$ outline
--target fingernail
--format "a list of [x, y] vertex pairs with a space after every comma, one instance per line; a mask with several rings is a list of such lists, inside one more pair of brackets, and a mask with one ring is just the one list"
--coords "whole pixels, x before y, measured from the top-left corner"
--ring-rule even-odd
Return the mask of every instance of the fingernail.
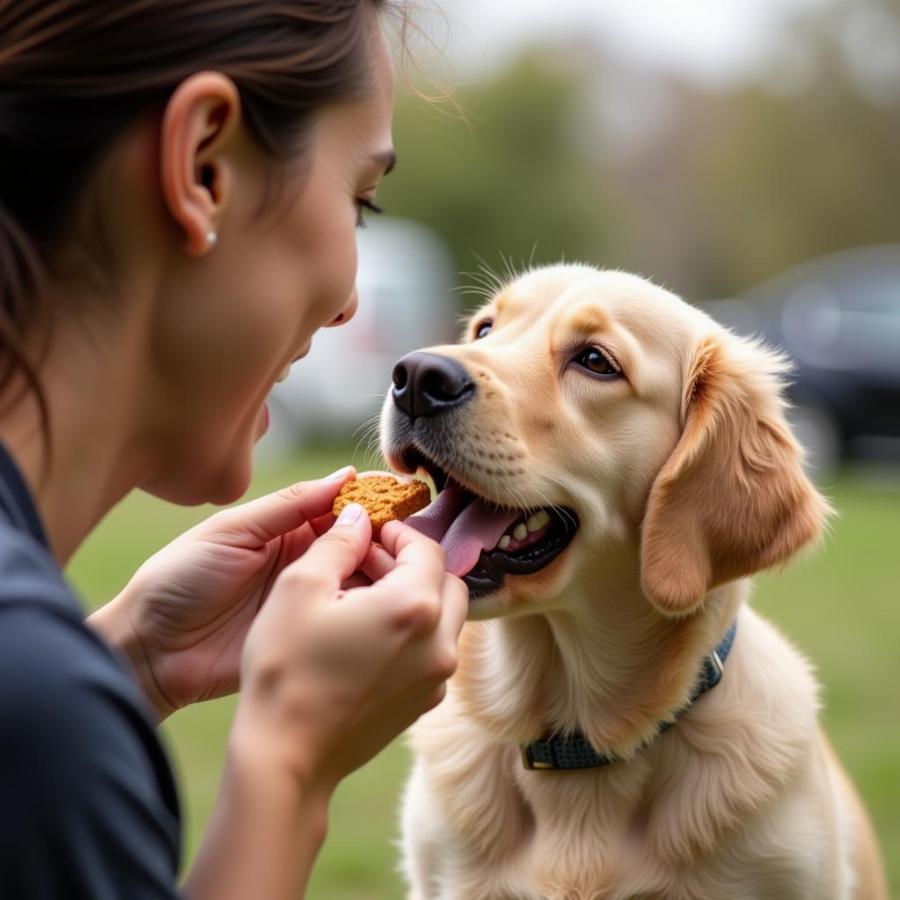
[[335, 481], [343, 478], [352, 471], [353, 467], [351, 466], [346, 466], [326, 476], [323, 480], [326, 481]]
[[351, 525], [357, 522], [365, 512], [364, 508], [360, 504], [352, 503], [346, 506], [341, 512], [336, 522], [336, 526], [346, 526]]

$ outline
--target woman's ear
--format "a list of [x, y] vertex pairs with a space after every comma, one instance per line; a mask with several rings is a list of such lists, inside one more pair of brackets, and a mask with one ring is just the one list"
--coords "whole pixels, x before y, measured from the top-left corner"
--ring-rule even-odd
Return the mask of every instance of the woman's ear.
[[802, 452], [785, 422], [781, 377], [788, 367], [783, 358], [753, 342], [742, 340], [725, 331], [703, 340], [695, 350], [685, 378], [682, 437], [652, 485], [642, 527], [641, 550], [642, 586], [651, 603], [670, 616], [686, 615], [698, 609], [710, 588], [785, 561], [796, 551], [819, 536], [831, 509], [807, 478], [802, 468]]
[[160, 141], [160, 170], [165, 203], [172, 217], [185, 233], [187, 252], [200, 256], [210, 248], [209, 234], [216, 232], [231, 190], [233, 179], [226, 154], [237, 131], [241, 116], [240, 96], [232, 80], [219, 72], [202, 72], [191, 76], [180, 83], [168, 101], [163, 117]]

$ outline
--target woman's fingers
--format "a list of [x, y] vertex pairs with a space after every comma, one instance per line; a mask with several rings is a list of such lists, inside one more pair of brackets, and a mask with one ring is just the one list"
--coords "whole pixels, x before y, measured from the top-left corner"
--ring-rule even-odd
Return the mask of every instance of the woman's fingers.
[[[363, 508], [351, 503], [327, 533], [315, 539], [301, 557], [286, 567], [276, 580], [270, 598], [255, 621], [245, 643], [242, 676], [242, 710], [252, 709], [254, 735], [269, 723], [281, 743], [289, 730], [288, 745], [304, 747], [320, 770], [340, 776], [362, 764], [411, 722], [441, 699], [444, 683], [456, 669], [458, 636], [466, 615], [468, 591], [459, 579], [445, 572], [440, 545], [399, 522], [382, 529], [383, 546], [371, 544], [371, 524]], [[272, 690], [272, 677], [285, 685], [285, 690]], [[312, 533], [312, 522], [302, 530]]]
[[442, 593], [446, 575], [444, 564], [444, 552], [439, 544], [410, 527], [396, 521], [387, 523], [381, 530], [381, 540], [385, 550], [394, 560], [394, 565], [377, 583], [377, 587], [394, 597], [406, 599], [404, 603], [396, 605], [394, 613], [395, 622], [399, 627], [424, 634], [433, 632], [442, 616]]
[[369, 586], [372, 584], [371, 580], [361, 572], [356, 572], [343, 582], [341, 590], [348, 591], [356, 588]]
[[356, 476], [353, 467], [347, 467], [321, 479], [296, 483], [254, 500], [216, 513], [199, 526], [207, 536], [226, 543], [262, 545], [297, 528], [309, 520], [325, 520], [330, 513], [335, 497], [345, 482]]
[[447, 644], [451, 644], [455, 647], [464, 624], [467, 618], [469, 606], [469, 590], [465, 583], [459, 578], [448, 573], [445, 577], [442, 593], [443, 614], [439, 628]]
[[332, 528], [313, 542], [301, 557], [284, 568], [279, 578], [284, 583], [292, 584], [304, 593], [314, 592], [335, 596], [340, 590], [342, 584], [358, 570], [369, 549], [371, 540], [371, 524], [365, 509], [357, 504], [350, 504], [344, 509]]
[[317, 536], [320, 536], [329, 530], [335, 521], [335, 517], [330, 508], [325, 515], [317, 517], [309, 522]]
[[380, 544], [372, 543], [360, 566], [360, 571], [372, 582], [378, 581], [387, 575], [396, 565], [395, 560]]
[[383, 526], [381, 532], [381, 543], [386, 551], [396, 560], [396, 566], [386, 577], [394, 576], [399, 571], [411, 568], [422, 577], [437, 581], [442, 577], [445, 570], [444, 551], [438, 543], [402, 522], [392, 521]]

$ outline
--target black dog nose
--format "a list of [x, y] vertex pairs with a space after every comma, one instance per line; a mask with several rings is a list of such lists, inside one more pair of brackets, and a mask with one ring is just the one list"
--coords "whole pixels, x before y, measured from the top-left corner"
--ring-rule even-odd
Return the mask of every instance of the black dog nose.
[[433, 416], [463, 404], [471, 398], [475, 390], [475, 385], [465, 368], [455, 360], [438, 354], [420, 351], [415, 351], [401, 358], [394, 367], [392, 395], [397, 406], [411, 418]]

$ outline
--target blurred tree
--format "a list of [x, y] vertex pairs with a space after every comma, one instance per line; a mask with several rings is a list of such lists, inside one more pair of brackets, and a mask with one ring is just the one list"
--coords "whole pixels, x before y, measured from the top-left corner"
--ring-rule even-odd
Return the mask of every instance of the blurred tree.
[[831, 251], [859, 245], [900, 241], [900, 220], [893, 186], [900, 182], [900, 39], [900, 7], [895, 0], [839, 0], [800, 8], [790, 31], [780, 34], [755, 81], [715, 88], [680, 81], [653, 69], [652, 61], [638, 71], [627, 71], [614, 52], [581, 36], [530, 50], [492, 77], [460, 88], [455, 96], [466, 120], [413, 96], [399, 100], [394, 129], [401, 164], [380, 195], [390, 212], [429, 224], [449, 242], [461, 271], [478, 268], [478, 256], [502, 271], [504, 253], [514, 264], [578, 260], [640, 272], [686, 296], [700, 299], [734, 294], [794, 264]]
[[900, 241], [900, 223], [895, 194], [900, 178], [900, 94], [867, 94], [857, 77], [843, 17], [850, 10], [855, 16], [867, 4], [900, 27], [900, 12], [879, 0], [857, 0], [842, 7], [822, 10], [798, 24], [800, 37], [816, 68], [808, 83], [799, 90], [778, 91], [778, 68], [790, 61], [773, 57], [764, 85], [739, 87], [723, 93], [686, 85], [677, 86], [670, 99], [675, 109], [666, 132], [628, 157], [613, 158], [604, 164], [605, 179], [615, 187], [638, 241], [619, 241], [616, 252], [623, 266], [650, 271], [681, 292], [698, 298], [729, 295], [810, 257], [853, 246]]
[[609, 217], [595, 174], [593, 162], [576, 140], [576, 115], [580, 80], [571, 73], [546, 66], [537, 54], [527, 54], [492, 79], [459, 88], [454, 96], [463, 116], [456, 115], [446, 104], [432, 105], [415, 96], [400, 99], [396, 113], [394, 135], [400, 161], [395, 175], [386, 180], [380, 199], [392, 214], [413, 218], [435, 229], [448, 241], [461, 271], [477, 269], [480, 257], [495, 269], [504, 269], [508, 258], [517, 269], [532, 260], [536, 264], [566, 259], [599, 262], [607, 257]]

